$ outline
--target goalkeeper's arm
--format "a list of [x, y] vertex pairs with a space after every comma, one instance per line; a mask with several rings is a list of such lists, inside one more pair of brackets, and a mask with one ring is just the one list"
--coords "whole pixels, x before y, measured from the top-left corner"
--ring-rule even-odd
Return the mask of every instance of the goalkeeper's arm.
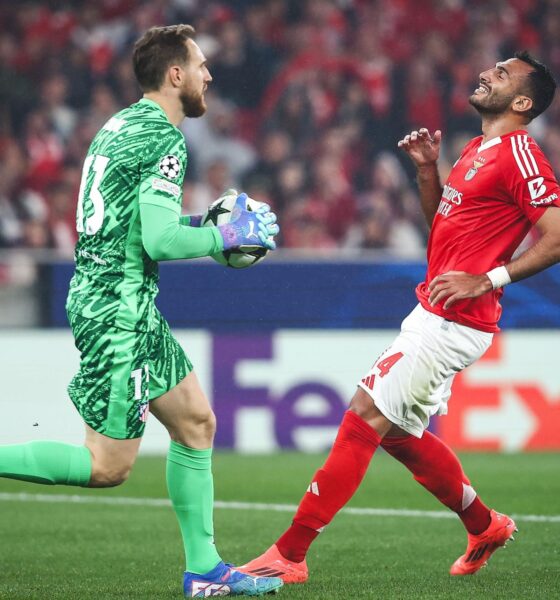
[[209, 256], [223, 250], [223, 239], [217, 227], [193, 227], [186, 224], [187, 219], [179, 215], [176, 210], [147, 202], [140, 202], [140, 214], [143, 246], [152, 260], [157, 261], [180, 259], [185, 259]]
[[141, 183], [139, 202], [143, 246], [152, 260], [157, 261], [203, 257], [244, 245], [255, 245], [273, 250], [276, 246], [273, 238], [279, 231], [275, 216], [267, 205], [263, 205], [263, 211], [251, 211], [246, 209], [247, 195], [242, 193], [236, 197], [230, 222], [217, 226], [201, 227], [201, 217], [196, 215], [181, 217], [179, 204], [167, 197], [167, 193], [178, 198], [180, 191], [179, 186], [159, 179], [147, 180]]

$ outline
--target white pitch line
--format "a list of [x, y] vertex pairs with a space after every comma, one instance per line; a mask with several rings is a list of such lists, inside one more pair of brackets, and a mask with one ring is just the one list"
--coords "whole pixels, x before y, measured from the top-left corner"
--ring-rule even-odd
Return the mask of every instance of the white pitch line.
[[[0, 493], [0, 501], [11, 502], [28, 502], [64, 504], [89, 504], [121, 506], [171, 507], [170, 499], [158, 498], [146, 498], [130, 497], [48, 494], [10, 493]], [[357, 508], [349, 507], [341, 510], [342, 513], [359, 516], [452, 519], [456, 518], [456, 514], [450, 511], [431, 511], [400, 509], [374, 508]], [[298, 505], [228, 501], [215, 501], [214, 505], [216, 509], [285, 512], [294, 513]], [[512, 514], [511, 517], [520, 522], [560, 523], [560, 515], [534, 515]]]

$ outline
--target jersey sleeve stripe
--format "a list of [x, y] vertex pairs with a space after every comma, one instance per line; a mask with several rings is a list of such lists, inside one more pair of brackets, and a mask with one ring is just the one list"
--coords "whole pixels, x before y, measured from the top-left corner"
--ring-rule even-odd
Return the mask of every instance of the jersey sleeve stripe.
[[521, 162], [518, 154], [515, 136], [513, 136], [509, 139], [511, 139], [512, 148], [514, 157], [524, 179], [526, 179], [527, 175], [525, 170]]
[[528, 136], [525, 136], [525, 149], [533, 167], [535, 174], [540, 174], [539, 171], [538, 165], [532, 153], [528, 140]]
[[529, 176], [533, 176], [534, 174], [526, 152], [525, 147], [525, 140], [523, 136], [517, 136], [518, 140], [518, 145], [519, 153], [521, 157], [526, 168], [527, 172]]

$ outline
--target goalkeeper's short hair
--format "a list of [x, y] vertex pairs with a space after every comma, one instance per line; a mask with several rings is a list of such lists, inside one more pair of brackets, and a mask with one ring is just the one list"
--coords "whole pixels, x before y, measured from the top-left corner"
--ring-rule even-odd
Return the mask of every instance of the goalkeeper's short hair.
[[162, 27], [153, 27], [146, 31], [135, 43], [133, 53], [133, 67], [136, 78], [143, 92], [158, 91], [163, 83], [167, 69], [174, 64], [186, 64], [189, 60], [189, 51], [185, 41], [194, 38], [195, 30], [191, 25], [182, 24]]

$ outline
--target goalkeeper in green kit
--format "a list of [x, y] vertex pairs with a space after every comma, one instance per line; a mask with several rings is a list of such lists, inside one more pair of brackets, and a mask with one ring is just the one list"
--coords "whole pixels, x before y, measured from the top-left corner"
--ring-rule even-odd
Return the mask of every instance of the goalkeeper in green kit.
[[84, 446], [42, 441], [0, 447], [0, 476], [38, 483], [94, 487], [113, 487], [126, 480], [137, 455], [149, 410], [167, 428], [171, 439], [167, 460], [167, 487], [182, 533], [187, 563], [183, 589], [186, 596], [259, 595], [277, 590], [282, 584], [281, 579], [245, 576], [222, 561], [213, 542], [213, 484], [210, 461], [216, 420], [191, 364], [154, 304], [158, 277], [157, 261], [203, 257], [246, 244], [275, 249], [276, 217], [266, 206], [257, 213], [245, 210], [246, 195], [239, 195], [230, 223], [216, 227], [200, 227], [201, 216], [181, 217], [182, 186], [187, 160], [185, 139], [177, 127], [185, 117], [200, 117], [205, 111], [204, 93], [211, 79], [203, 53], [193, 40], [194, 30], [187, 24], [149, 29], [135, 44], [133, 58], [135, 74], [144, 95], [140, 101], [112, 117], [95, 136], [85, 160], [77, 207], [78, 242], [75, 253], [76, 268], [67, 302], [68, 317], [81, 359], [80, 368], [67, 389], [86, 425]]

